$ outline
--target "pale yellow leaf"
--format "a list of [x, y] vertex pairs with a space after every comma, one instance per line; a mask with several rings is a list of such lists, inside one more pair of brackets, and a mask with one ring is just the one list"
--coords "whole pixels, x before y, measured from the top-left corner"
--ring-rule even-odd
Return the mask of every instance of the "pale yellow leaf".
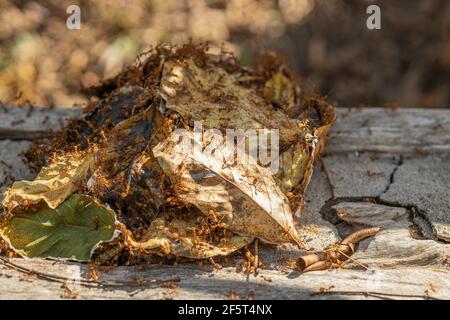
[[78, 190], [80, 183], [88, 178], [94, 159], [93, 153], [81, 152], [76, 153], [71, 153], [57, 156], [49, 166], [43, 167], [37, 176], [33, 181], [24, 180], [14, 182], [12, 186], [5, 193], [3, 204], [10, 211], [19, 206], [27, 206], [44, 201], [49, 207], [53, 209], [59, 206], [65, 199]]

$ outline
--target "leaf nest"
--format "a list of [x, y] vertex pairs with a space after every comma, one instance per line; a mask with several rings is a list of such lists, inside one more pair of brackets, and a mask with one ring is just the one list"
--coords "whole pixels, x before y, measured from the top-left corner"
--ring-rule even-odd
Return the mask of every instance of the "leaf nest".
[[[323, 148], [326, 134], [335, 120], [334, 109], [317, 95], [307, 95], [301, 91], [301, 79], [290, 70], [282, 57], [272, 53], [264, 55], [251, 67], [242, 67], [233, 55], [225, 51], [213, 53], [207, 45], [190, 43], [182, 46], [160, 45], [139, 56], [136, 62], [114, 78], [104, 81], [100, 86], [87, 89], [92, 96], [82, 119], [73, 119], [62, 131], [54, 133], [49, 139], [34, 142], [25, 156], [30, 166], [38, 171], [35, 181], [17, 181], [6, 192], [3, 204], [7, 212], [0, 228], [1, 236], [21, 255], [83, 260], [88, 260], [96, 248], [95, 258], [102, 257], [102, 264], [114, 260], [122, 264], [129, 255], [162, 256], [171, 255], [193, 259], [203, 259], [230, 254], [257, 239], [274, 244], [289, 242], [302, 246], [302, 240], [294, 225], [294, 214], [303, 208], [303, 195], [310, 181], [314, 160]], [[234, 143], [218, 143], [218, 135], [205, 135], [212, 129], [224, 136], [230, 128], [246, 133]], [[266, 140], [270, 164], [254, 157], [261, 154], [260, 144], [252, 150], [249, 133], [256, 132], [259, 141]], [[179, 145], [186, 138], [190, 146], [209, 153], [188, 152]], [[252, 161], [238, 162], [235, 157], [240, 152]], [[277, 131], [276, 138], [264, 134]], [[279, 166], [273, 171], [274, 158]], [[202, 130], [196, 130], [200, 122]]]

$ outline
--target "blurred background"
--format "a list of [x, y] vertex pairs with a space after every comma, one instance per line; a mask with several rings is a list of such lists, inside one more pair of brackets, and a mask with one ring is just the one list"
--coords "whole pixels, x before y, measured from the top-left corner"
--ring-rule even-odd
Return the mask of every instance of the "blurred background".
[[[88, 99], [81, 93], [82, 87], [94, 85], [103, 79], [113, 76], [125, 66], [133, 62], [137, 54], [156, 44], [164, 42], [183, 43], [189, 39], [210, 41], [235, 53], [244, 64], [250, 64], [264, 50], [275, 50], [284, 54], [290, 64], [304, 79], [304, 87], [328, 96], [330, 101], [344, 107], [362, 106], [437, 107], [450, 107], [450, 0], [386, 0], [382, 1], [346, 0], [100, 0], [93, 1], [57, 0], [27, 1], [0, 0], [0, 100], [4, 102], [64, 106], [83, 103]], [[368, 30], [366, 26], [366, 7], [374, 3], [381, 7], [382, 30]], [[72, 4], [81, 6], [81, 30], [66, 29], [67, 7]]]

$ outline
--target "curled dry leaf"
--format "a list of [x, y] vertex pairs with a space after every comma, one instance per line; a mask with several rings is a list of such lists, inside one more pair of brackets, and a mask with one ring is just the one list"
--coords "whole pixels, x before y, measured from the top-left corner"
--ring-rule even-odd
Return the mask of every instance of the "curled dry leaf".
[[303, 196], [312, 176], [315, 158], [323, 150], [325, 143], [325, 139], [328, 132], [335, 120], [335, 114], [333, 108], [319, 99], [315, 98], [305, 98], [304, 104], [311, 104], [313, 107], [307, 109], [299, 118], [301, 121], [301, 126], [305, 133], [304, 137], [291, 146], [285, 151], [280, 154], [280, 169], [277, 176], [280, 182], [280, 187], [283, 192], [292, 192], [295, 196], [290, 199], [291, 206], [295, 213], [301, 204]]
[[245, 131], [249, 129], [279, 129], [280, 143], [282, 148], [298, 141], [302, 134], [298, 127], [298, 120], [289, 118], [284, 112], [275, 109], [253, 89], [246, 88], [239, 84], [238, 79], [219, 66], [205, 64], [202, 69], [196, 65], [192, 59], [170, 61], [165, 63], [161, 83], [161, 95], [166, 103], [166, 108], [180, 114], [187, 123], [191, 125], [195, 121], [201, 121], [206, 129], [217, 129], [225, 132], [226, 129], [239, 129]]
[[275, 243], [292, 242], [302, 245], [294, 226], [292, 213], [286, 196], [281, 192], [270, 171], [254, 163], [230, 165], [230, 157], [234, 156], [233, 150], [226, 144], [217, 145], [214, 155], [206, 156], [202, 153], [190, 152], [185, 152], [178, 142], [180, 138], [192, 142], [194, 151], [203, 144], [196, 138], [195, 134], [185, 130], [181, 135], [173, 134], [153, 149], [154, 154], [163, 170], [171, 179], [173, 184], [177, 186], [177, 196], [185, 203], [195, 205], [202, 213], [210, 218], [219, 220], [229, 229], [234, 232], [260, 238], [266, 242]]
[[[296, 263], [298, 268], [303, 272], [318, 271], [341, 266], [346, 260], [351, 259], [351, 255], [355, 252], [355, 248], [357, 243], [369, 237], [374, 236], [379, 232], [380, 228], [378, 227], [373, 227], [360, 230], [353, 233], [348, 236], [339, 243], [331, 245], [323, 251], [305, 255], [297, 259]], [[360, 265], [364, 268], [368, 268], [365, 265]]]
[[244, 247], [252, 242], [254, 238], [246, 236], [241, 236], [225, 230], [222, 226], [195, 212], [194, 209], [189, 211], [167, 211], [160, 214], [152, 223], [141, 241], [137, 242], [132, 239], [128, 239], [128, 243], [135, 249], [146, 250], [153, 250], [157, 249], [166, 253], [171, 253], [178, 256], [194, 259], [205, 259], [217, 256], [224, 256]]
[[85, 261], [89, 260], [93, 249], [101, 242], [111, 241], [115, 237], [116, 223], [115, 213], [111, 210], [94, 202], [92, 198], [78, 194], [74, 194], [55, 209], [44, 207], [33, 213], [17, 214], [0, 226], [0, 234], [16, 252], [25, 257], [49, 257]]
[[[323, 147], [325, 137], [335, 120], [334, 109], [317, 97], [296, 96], [296, 81], [291, 74], [286, 75], [281, 71], [274, 73], [265, 83], [260, 94], [252, 88], [248, 88], [241, 85], [238, 77], [213, 64], [205, 64], [202, 69], [196, 65], [192, 59], [165, 62], [161, 82], [161, 96], [166, 102], [165, 107], [180, 114], [187, 123], [191, 125], [196, 121], [200, 121], [205, 129], [218, 129], [224, 132], [229, 128], [245, 131], [249, 129], [279, 129], [279, 148], [270, 151], [276, 154], [281, 150], [279, 157], [280, 170], [276, 176], [280, 182], [280, 187], [283, 192], [292, 192], [295, 196], [291, 201], [293, 209], [297, 209], [312, 175], [314, 159]], [[275, 65], [280, 64], [278, 68], [283, 70], [288, 68], [275, 58], [269, 62]]]
[[54, 209], [60, 205], [65, 199], [78, 190], [80, 184], [88, 178], [94, 159], [93, 153], [89, 152], [75, 152], [68, 154], [63, 154], [59, 155], [52, 161], [50, 165], [41, 169], [35, 180], [31, 181], [26, 180], [14, 182], [11, 188], [6, 191], [3, 205], [10, 211], [19, 206], [24, 206], [24, 207], [44, 201], [50, 208]]
[[265, 83], [263, 91], [265, 95], [276, 108], [283, 108], [289, 115], [289, 111], [294, 108], [296, 103], [295, 88], [295, 83], [290, 79], [280, 70], [280, 71], [276, 73]]

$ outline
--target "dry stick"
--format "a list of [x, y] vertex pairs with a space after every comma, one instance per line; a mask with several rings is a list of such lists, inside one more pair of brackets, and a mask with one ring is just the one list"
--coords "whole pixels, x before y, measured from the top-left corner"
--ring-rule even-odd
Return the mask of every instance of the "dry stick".
[[311, 294], [311, 296], [322, 295], [356, 295], [371, 296], [376, 297], [382, 299], [390, 299], [387, 297], [409, 298], [415, 298], [427, 300], [441, 300], [441, 299], [429, 296], [423, 295], [414, 295], [402, 294], [388, 293], [378, 292], [366, 291], [368, 292], [362, 291], [325, 291], [323, 292], [315, 292]]
[[365, 269], [368, 270], [368, 266], [363, 264], [349, 256], [339, 250], [336, 251], [339, 251], [337, 252], [341, 254], [348, 259], [359, 265]]
[[54, 275], [35, 270], [21, 266], [12, 262], [7, 259], [0, 257], [1, 263], [5, 266], [13, 269], [19, 272], [29, 275], [35, 275], [39, 278], [45, 280], [53, 282], [61, 283], [70, 282], [77, 282], [83, 285], [88, 286], [98, 285], [107, 286], [135, 286], [152, 285], [156, 285], [175, 282], [180, 282], [181, 280], [178, 276], [170, 279], [155, 280], [157, 279], [138, 281], [140, 282], [132, 281], [101, 281], [95, 280], [77, 279]]

